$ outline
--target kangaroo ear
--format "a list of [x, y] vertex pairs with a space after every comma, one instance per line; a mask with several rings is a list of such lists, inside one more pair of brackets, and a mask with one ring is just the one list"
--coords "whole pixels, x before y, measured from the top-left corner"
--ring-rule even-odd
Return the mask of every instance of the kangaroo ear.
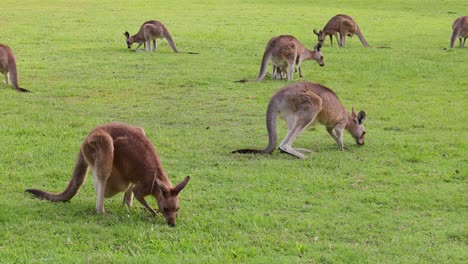
[[314, 29], [313, 32], [313, 33], [318, 36], [321, 34], [315, 30], [317, 29]]
[[314, 46], [314, 51], [316, 51], [320, 52], [321, 45], [319, 43], [315, 45]]
[[366, 113], [362, 110], [358, 113], [357, 117], [358, 123], [360, 124], [364, 123], [363, 122], [366, 118]]
[[171, 192], [169, 188], [164, 185], [165, 184], [160, 181], [161, 180], [156, 179], [156, 182], [157, 186], [161, 191], [164, 197], [168, 197], [170, 196], [170, 192]]
[[178, 184], [173, 188], [172, 189], [171, 191], [174, 196], [177, 195], [178, 195], [179, 192], [182, 191], [187, 184], [190, 179], [190, 176], [186, 176], [184, 180]]
[[124, 33], [123, 33], [125, 37], [129, 38], [130, 36], [129, 32], [127, 31]]
[[352, 106], [352, 110], [351, 117], [354, 119], [358, 118], [357, 117], [353, 107]]
[[316, 47], [317, 51], [320, 51], [321, 47], [322, 49], [322, 45], [320, 42], [316, 44]]

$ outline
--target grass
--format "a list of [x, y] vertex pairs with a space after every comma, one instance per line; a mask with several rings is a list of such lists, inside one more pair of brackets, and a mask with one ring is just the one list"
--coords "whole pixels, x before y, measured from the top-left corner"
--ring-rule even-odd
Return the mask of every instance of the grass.
[[[327, 1], [204, 1], [198, 2], [98, 1], [4, 0], [0, 7], [1, 43], [11, 46], [17, 55], [20, 85], [34, 92], [22, 95], [0, 82], [0, 190], [0, 263], [89, 262], [94, 263], [143, 262], [230, 263], [464, 263], [467, 258], [467, 163], [466, 108], [468, 79], [466, 73], [467, 49], [448, 49], [452, 23], [468, 6], [464, 1], [341, 1], [332, 5]], [[311, 48], [316, 41], [311, 29], [321, 27], [336, 13], [345, 13], [354, 17], [372, 48], [364, 49], [356, 37], [348, 40], [346, 48], [324, 46], [325, 68], [313, 62], [303, 62], [304, 80], [318, 82], [334, 89], [347, 109], [366, 109], [366, 146], [356, 147], [350, 135], [345, 135], [346, 151], [340, 152], [322, 126], [307, 131], [296, 140], [295, 146], [314, 150], [302, 161], [275, 151], [271, 156], [229, 154], [234, 149], [267, 146], [264, 116], [269, 97], [288, 82], [266, 80], [259, 83], [238, 84], [233, 80], [256, 78], [264, 47], [271, 36], [291, 33]], [[138, 204], [131, 211], [121, 205], [122, 194], [105, 201], [107, 216], [96, 215], [94, 190], [90, 178], [70, 203], [52, 203], [31, 198], [23, 190], [34, 187], [57, 192], [63, 190], [70, 176], [81, 141], [95, 125], [118, 120], [143, 127], [160, 154], [165, 169], [174, 184], [190, 174], [192, 180], [180, 196], [181, 208], [177, 228], [165, 226], [162, 217], [153, 218]], [[200, 54], [174, 54], [165, 40], [161, 41], [157, 52], [151, 54], [128, 52], [122, 34], [126, 30], [134, 34], [142, 22], [150, 19], [164, 21], [180, 49]], [[279, 127], [280, 141], [286, 132], [282, 120]]]

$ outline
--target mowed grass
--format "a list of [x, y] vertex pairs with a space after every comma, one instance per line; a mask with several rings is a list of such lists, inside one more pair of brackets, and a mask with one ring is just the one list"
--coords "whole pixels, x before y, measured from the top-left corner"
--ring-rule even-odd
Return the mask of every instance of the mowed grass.
[[[468, 49], [448, 49], [452, 23], [458, 16], [467, 15], [467, 1], [342, 1], [338, 4], [327, 1], [97, 1], [3, 0], [0, 6], [0, 43], [9, 45], [16, 53], [21, 85], [34, 93], [21, 95], [0, 82], [0, 263], [116, 263], [121, 262], [164, 263], [463, 263], [468, 259], [467, 194], [467, 127]], [[371, 47], [364, 49], [356, 36], [348, 40], [346, 48], [330, 47], [328, 39], [324, 48], [325, 68], [310, 61], [302, 63], [304, 81], [318, 82], [335, 90], [346, 109], [366, 110], [366, 145], [357, 148], [349, 134], [345, 135], [346, 151], [340, 151], [321, 125], [307, 131], [296, 140], [294, 147], [313, 149], [303, 161], [275, 151], [271, 156], [230, 154], [233, 149], [250, 147], [263, 148], [268, 143], [264, 117], [269, 97], [289, 82], [266, 80], [262, 82], [239, 84], [232, 81], [256, 78], [265, 45], [272, 36], [291, 33], [310, 48], [317, 42], [311, 30], [322, 28], [330, 17], [343, 12], [354, 17]], [[105, 205], [108, 215], [95, 215], [95, 196], [91, 176], [70, 203], [52, 203], [35, 199], [23, 191], [28, 188], [39, 188], [57, 192], [62, 191], [69, 180], [81, 142], [93, 127], [113, 120], [143, 126], [160, 154], [165, 170], [174, 184], [190, 174], [191, 181], [180, 195], [181, 208], [177, 227], [169, 228], [160, 216], [154, 218], [136, 202], [132, 210], [122, 206], [122, 194], [106, 200]], [[137, 33], [141, 23], [150, 19], [162, 20], [172, 34], [180, 50], [199, 54], [173, 53], [166, 41], [160, 41], [159, 50], [152, 54], [129, 52], [126, 47], [123, 32]], [[284, 122], [279, 121], [279, 141], [287, 131]], [[154, 208], [157, 202], [148, 198]]]

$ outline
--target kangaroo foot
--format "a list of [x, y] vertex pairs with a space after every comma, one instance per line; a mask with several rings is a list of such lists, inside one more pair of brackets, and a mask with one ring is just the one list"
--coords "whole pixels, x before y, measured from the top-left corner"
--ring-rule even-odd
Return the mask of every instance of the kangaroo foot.
[[291, 148], [286, 149], [286, 148], [280, 146], [279, 149], [279, 150], [281, 153], [285, 153], [301, 159], [304, 159], [306, 156], [299, 152]]

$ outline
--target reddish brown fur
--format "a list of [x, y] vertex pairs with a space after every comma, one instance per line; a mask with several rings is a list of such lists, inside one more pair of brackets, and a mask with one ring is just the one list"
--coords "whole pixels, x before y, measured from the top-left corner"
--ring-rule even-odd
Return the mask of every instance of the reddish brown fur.
[[19, 87], [18, 80], [17, 68], [16, 63], [16, 59], [15, 55], [10, 47], [6, 46], [7, 45], [0, 44], [0, 72], [4, 74], [5, 76], [6, 82], [7, 84], [11, 83], [12, 87], [17, 91], [22, 92], [29, 92], [29, 90]]
[[151, 50], [150, 43], [153, 42], [153, 50], [157, 50], [157, 46], [156, 39], [161, 39], [165, 38], [175, 53], [179, 52], [173, 39], [171, 35], [165, 26], [160, 21], [151, 20], [143, 23], [138, 33], [132, 36], [131, 37], [128, 31], [123, 34], [126, 38], [127, 46], [130, 49], [134, 42], [138, 43], [136, 50], [138, 50], [141, 45], [145, 43], [147, 52]]
[[176, 224], [177, 211], [179, 210], [178, 193], [183, 189], [190, 179], [188, 176], [173, 188], [169, 179], [163, 169], [159, 158], [154, 147], [146, 136], [142, 128], [136, 127], [121, 123], [112, 123], [99, 126], [92, 130], [82, 144], [72, 177], [65, 191], [57, 194], [35, 189], [26, 190], [41, 198], [53, 201], [68, 201], [76, 194], [86, 178], [88, 167], [92, 171], [97, 198], [96, 203], [97, 213], [105, 213], [104, 206], [104, 197], [111, 197], [120, 192], [125, 192], [124, 201], [128, 206], [132, 205], [133, 195], [140, 202], [155, 216], [156, 211], [149, 206], [144, 197], [150, 195], [155, 197], [158, 203], [159, 210], [164, 216], [168, 224], [172, 226]]
[[[335, 36], [340, 46], [344, 47], [346, 43], [346, 36], [352, 37], [355, 33], [358, 36], [363, 46], [367, 47], [369, 46], [367, 42], [361, 32], [357, 24], [352, 17], [344, 14], [338, 14], [330, 19], [321, 31], [317, 32], [315, 29], [314, 32], [318, 37], [319, 43], [324, 44], [325, 39], [328, 34], [330, 38], [331, 46], [333, 46], [333, 36]], [[341, 36], [338, 39], [338, 33]]]
[[282, 35], [280, 36], [274, 37], [267, 43], [263, 57], [261, 66], [257, 81], [262, 81], [266, 74], [268, 62], [271, 60], [273, 65], [273, 72], [272, 77], [276, 79], [282, 79], [282, 74], [286, 69], [288, 81], [293, 79], [293, 69], [295, 63], [301, 77], [303, 77], [300, 66], [303, 60], [316, 60], [320, 66], [324, 66], [323, 56], [319, 47], [314, 47], [313, 51], [309, 50], [299, 41], [295, 37], [288, 35]]
[[465, 42], [468, 37], [468, 16], [464, 16], [457, 18], [454, 22], [452, 26], [453, 31], [452, 33], [450, 47], [453, 48], [458, 37], [460, 45], [459, 47], [464, 48], [465, 46]]
[[282, 151], [299, 158], [306, 157], [296, 149], [291, 147], [294, 140], [298, 136], [309, 126], [319, 123], [325, 126], [328, 132], [335, 140], [340, 149], [343, 150], [344, 146], [342, 139], [344, 129], [346, 129], [353, 137], [358, 145], [364, 145], [364, 139], [365, 129], [362, 123], [365, 118], [365, 112], [361, 110], [357, 116], [353, 110], [351, 114], [347, 113], [336, 95], [333, 91], [326, 87], [316, 83], [306, 82], [299, 82], [286, 86], [273, 95], [268, 105], [266, 116], [266, 124], [269, 137], [269, 142], [267, 147], [263, 150], [251, 149], [241, 149], [233, 151], [233, 153], [252, 153], [271, 154], [276, 147], [277, 141], [276, 120], [278, 115], [287, 122], [288, 129], [288, 133], [278, 148]]

